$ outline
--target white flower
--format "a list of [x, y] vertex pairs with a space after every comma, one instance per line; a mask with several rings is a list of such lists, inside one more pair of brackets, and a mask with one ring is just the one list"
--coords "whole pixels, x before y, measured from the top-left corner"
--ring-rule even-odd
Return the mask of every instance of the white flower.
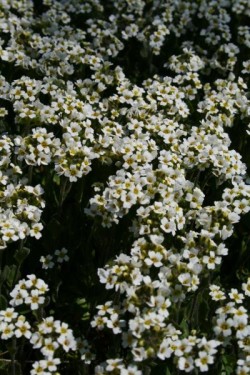
[[47, 365], [46, 361], [42, 360], [40, 361], [34, 362], [32, 365], [32, 369], [30, 373], [32, 375], [48, 375], [51, 374], [47, 371], [44, 370], [47, 370]]
[[199, 351], [199, 358], [195, 359], [195, 364], [199, 369], [201, 372], [205, 372], [208, 371], [208, 364], [212, 364], [214, 362], [213, 357], [206, 352], [205, 351], [201, 351], [200, 353]]
[[112, 329], [113, 333], [116, 334], [120, 333], [121, 331], [121, 321], [120, 323], [118, 314], [114, 313], [113, 313], [107, 321], [107, 327], [111, 329]]
[[11, 322], [16, 319], [18, 315], [17, 312], [15, 312], [14, 308], [8, 308], [5, 310], [1, 310], [0, 313], [0, 321]]
[[27, 298], [28, 294], [27, 290], [23, 289], [20, 289], [17, 287], [16, 286], [10, 294], [11, 297], [14, 297], [10, 300], [10, 304], [13, 306], [17, 306], [20, 305], [24, 303], [24, 299]]
[[51, 338], [45, 338], [41, 348], [40, 350], [42, 354], [46, 357], [52, 358], [53, 357], [56, 350], [59, 346], [59, 344]]
[[50, 359], [42, 360], [40, 362], [41, 366], [47, 369], [51, 372], [55, 372], [57, 369], [57, 364], [58, 366], [61, 362], [60, 358], [48, 358]]
[[167, 359], [165, 358], [170, 358], [174, 350], [170, 345], [172, 341], [172, 340], [168, 338], [163, 340], [158, 351], [157, 356], [162, 360]]
[[31, 328], [30, 324], [26, 321], [24, 316], [19, 316], [17, 321], [15, 324], [16, 329], [15, 331], [15, 335], [18, 339], [19, 338], [23, 336], [27, 338], [28, 340], [31, 336]]
[[70, 332], [69, 332], [65, 335], [60, 335], [58, 339], [57, 340], [60, 345], [61, 345], [64, 350], [64, 351], [68, 352], [70, 350], [76, 350], [76, 340], [74, 338], [72, 333]]
[[41, 256], [40, 261], [42, 264], [42, 268], [45, 269], [50, 269], [54, 267], [55, 263], [51, 260], [54, 258], [50, 255], [45, 255], [47, 256]]
[[130, 365], [126, 368], [121, 368], [120, 373], [122, 375], [142, 375], [142, 371], [138, 369], [135, 365]]
[[176, 225], [174, 221], [174, 219], [170, 219], [170, 220], [165, 217], [162, 219], [161, 220], [161, 226], [160, 226], [162, 230], [166, 233], [172, 233], [172, 235], [175, 235], [176, 231]]
[[204, 264], [206, 264], [208, 269], [215, 269], [216, 265], [220, 264], [221, 262], [221, 257], [217, 256], [216, 255], [214, 251], [210, 251], [209, 254], [209, 256], [203, 256], [203, 260]]
[[187, 290], [193, 290], [193, 291], [197, 289], [199, 284], [199, 280], [197, 276], [196, 275], [192, 275], [189, 273], [183, 273], [178, 276], [178, 280], [180, 281], [183, 286], [187, 287]]
[[210, 285], [210, 291], [209, 295], [211, 296], [214, 301], [217, 301], [226, 299], [225, 293], [221, 290], [219, 286], [215, 285]]
[[192, 357], [180, 357], [178, 360], [178, 368], [183, 371], [188, 372], [192, 371], [194, 368], [194, 361]]
[[222, 316], [216, 320], [216, 324], [213, 329], [216, 334], [218, 335], [222, 335], [225, 337], [227, 337], [231, 335], [232, 333], [231, 327], [233, 326], [233, 320], [229, 318], [228, 320], [225, 316]]
[[39, 290], [34, 289], [36, 290], [31, 290], [30, 295], [26, 297], [24, 302], [29, 305], [30, 305], [31, 310], [37, 310], [40, 306], [40, 305], [44, 304], [45, 298], [46, 297], [41, 296]]
[[156, 267], [160, 267], [162, 266], [162, 262], [161, 261], [163, 257], [163, 255], [161, 253], [153, 251], [149, 251], [148, 253], [148, 257], [144, 259], [144, 262], [149, 266], [154, 265]]
[[55, 322], [53, 317], [45, 317], [42, 322], [38, 325], [40, 335], [41, 334], [49, 334], [53, 332], [55, 328]]
[[243, 283], [242, 285], [242, 289], [244, 292], [246, 296], [250, 297], [250, 278], [248, 278], [247, 283]]
[[101, 330], [102, 329], [105, 327], [108, 320], [107, 317], [100, 316], [96, 315], [98, 316], [95, 316], [91, 322], [91, 326], [94, 327], [96, 327]]
[[43, 336], [38, 332], [34, 332], [31, 337], [30, 340], [30, 342], [33, 346], [33, 348], [40, 348], [42, 346], [43, 342]]
[[244, 298], [245, 298], [243, 294], [238, 292], [238, 290], [234, 288], [232, 288], [230, 293], [229, 294], [229, 298], [230, 296], [231, 300], [235, 301], [237, 303], [242, 303]]
[[3, 340], [7, 340], [12, 337], [14, 336], [14, 331], [15, 327], [14, 324], [6, 322], [0, 322], [0, 329], [1, 339]]
[[34, 223], [36, 224], [32, 224], [31, 228], [30, 233], [29, 233], [31, 237], [35, 237], [37, 239], [41, 238], [42, 236], [41, 232], [43, 228], [43, 225], [40, 223]]
[[116, 369], [121, 369], [122, 367], [122, 359], [108, 359], [107, 362], [106, 371], [111, 372], [115, 370]]

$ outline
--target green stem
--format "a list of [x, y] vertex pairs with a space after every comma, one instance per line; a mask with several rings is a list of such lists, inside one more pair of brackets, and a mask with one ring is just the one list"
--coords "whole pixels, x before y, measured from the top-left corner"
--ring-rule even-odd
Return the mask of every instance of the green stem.
[[62, 183], [60, 190], [60, 196], [59, 201], [60, 207], [61, 207], [63, 203], [71, 189], [72, 185], [71, 181], [67, 187], [68, 181], [68, 180], [69, 179], [65, 178]]
[[28, 169], [28, 183], [31, 184], [32, 182], [33, 168], [33, 167], [31, 164]]
[[34, 316], [35, 316], [38, 323], [41, 322], [44, 316], [44, 311], [43, 307], [40, 307], [38, 310], [34, 311]]
[[[18, 263], [16, 268], [12, 283], [12, 286], [13, 288], [16, 283], [18, 278], [18, 274], [20, 270], [21, 265], [22, 264]], [[24, 242], [24, 240], [20, 240], [20, 242], [18, 250], [19, 251], [23, 248]]]
[[[0, 274], [2, 271], [2, 263], [3, 253], [4, 249], [2, 250], [0, 250]], [[0, 282], [0, 296], [1, 296], [2, 282]]]
[[11, 358], [11, 375], [16, 375], [16, 367], [15, 363], [16, 349], [16, 338], [14, 337], [12, 341], [12, 345]]
[[194, 319], [194, 314], [196, 310], [197, 301], [198, 297], [198, 291], [193, 298], [192, 302], [192, 306], [190, 312], [188, 321], [193, 323], [195, 318]]

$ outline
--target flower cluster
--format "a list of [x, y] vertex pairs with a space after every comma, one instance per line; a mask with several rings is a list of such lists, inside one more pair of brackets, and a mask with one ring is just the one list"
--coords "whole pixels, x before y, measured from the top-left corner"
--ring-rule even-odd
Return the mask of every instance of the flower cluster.
[[9, 295], [13, 298], [10, 301], [10, 305], [15, 307], [24, 304], [29, 306], [31, 310], [36, 310], [40, 308], [40, 306], [44, 304], [45, 300], [44, 294], [48, 291], [48, 286], [43, 280], [38, 278], [33, 274], [27, 276], [27, 280], [21, 279]]
[[225, 293], [218, 285], [210, 285], [210, 294], [213, 300], [218, 301], [223, 301], [221, 307], [217, 308], [214, 320], [214, 332], [218, 338], [225, 347], [233, 340], [235, 340], [239, 354], [239, 358], [237, 362], [237, 367], [236, 374], [248, 374], [250, 370], [250, 358], [249, 335], [250, 329], [249, 318], [249, 314], [247, 309], [244, 305], [246, 297], [250, 297], [250, 278], [248, 278], [247, 282], [242, 284], [241, 288], [243, 293], [233, 287], [227, 295]]
[[29, 322], [24, 314], [19, 314], [16, 309], [19, 305], [26, 304], [32, 311], [41, 309], [45, 301], [44, 295], [48, 290], [48, 286], [43, 280], [38, 278], [34, 275], [28, 275], [27, 280], [20, 280], [13, 290], [10, 294], [12, 298], [10, 305], [15, 307], [10, 307], [0, 311], [0, 332], [2, 340], [9, 340], [14, 338], [18, 339], [23, 337], [27, 339], [34, 349], [39, 349], [43, 359], [34, 362], [32, 365], [31, 375], [46, 374], [58, 374], [57, 367], [61, 362], [60, 357], [60, 353], [62, 350], [67, 353], [71, 350], [76, 351], [76, 341], [74, 337], [73, 332], [69, 327], [67, 323], [56, 320], [51, 316], [41, 319], [36, 322]]
[[[20, 183], [17, 182], [18, 176], [21, 172], [20, 167], [11, 163], [10, 168], [3, 168], [0, 174], [1, 181], [0, 192], [1, 199], [0, 206], [0, 246], [2, 250], [7, 247], [8, 243], [14, 242], [19, 240], [23, 240], [29, 236], [38, 239], [40, 238], [43, 227], [41, 220], [42, 209], [44, 208], [45, 204], [41, 196], [43, 193], [43, 188], [39, 185], [33, 187], [27, 184], [25, 180]], [[6, 139], [3, 138], [1, 143], [6, 147]]]

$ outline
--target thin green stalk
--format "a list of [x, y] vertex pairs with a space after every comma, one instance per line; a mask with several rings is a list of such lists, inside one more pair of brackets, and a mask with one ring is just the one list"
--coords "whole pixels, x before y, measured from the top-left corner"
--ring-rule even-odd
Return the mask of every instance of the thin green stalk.
[[[2, 265], [3, 251], [5, 250], [0, 250], [0, 274], [2, 271]], [[0, 295], [1, 297], [2, 283], [2, 282], [0, 282]]]
[[33, 167], [31, 164], [28, 169], [28, 183], [31, 184], [32, 182], [33, 168]]
[[[16, 268], [12, 283], [12, 287], [14, 287], [15, 283], [16, 284], [18, 276], [18, 274], [20, 270], [21, 265], [19, 262]], [[24, 240], [20, 240], [18, 251], [20, 251], [23, 247], [24, 244]]]
[[[59, 200], [60, 208], [63, 204], [63, 203], [65, 200], [71, 189], [72, 185], [72, 183], [68, 181], [68, 180], [66, 177], [62, 183], [60, 190], [60, 196]], [[68, 184], [69, 182], [69, 186]]]
[[11, 359], [11, 375], [16, 375], [16, 366], [15, 362], [16, 362], [15, 358], [16, 354], [16, 339], [17, 338], [13, 337], [12, 342]]

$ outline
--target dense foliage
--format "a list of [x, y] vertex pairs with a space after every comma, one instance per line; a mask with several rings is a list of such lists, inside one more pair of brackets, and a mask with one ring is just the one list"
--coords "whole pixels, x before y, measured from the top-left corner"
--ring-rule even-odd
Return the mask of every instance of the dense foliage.
[[166, 375], [183, 373], [250, 374], [250, 224], [249, 143], [250, 127], [250, 0], [244, 0], [35, 0], [0, 0], [0, 264], [0, 373], [15, 375], [85, 375]]

